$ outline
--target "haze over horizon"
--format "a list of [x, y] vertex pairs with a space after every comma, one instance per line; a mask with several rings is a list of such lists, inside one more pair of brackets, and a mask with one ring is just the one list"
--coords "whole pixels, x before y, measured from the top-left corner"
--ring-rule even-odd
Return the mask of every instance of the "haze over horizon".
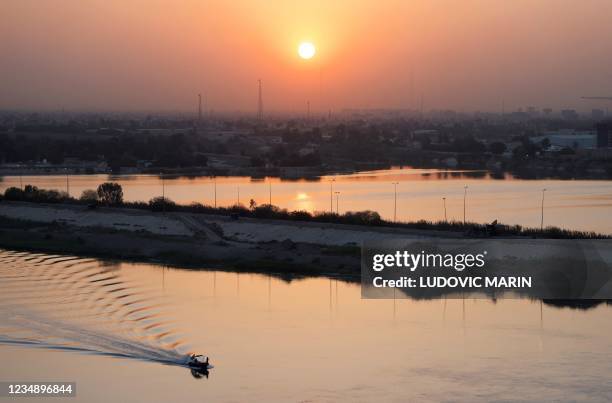
[[[257, 105], [257, 80], [262, 79], [265, 111], [303, 112], [309, 99], [313, 112], [350, 108], [420, 108], [422, 93], [424, 109], [501, 111], [503, 99], [506, 111], [528, 106], [577, 109], [606, 108], [612, 102], [580, 100], [581, 95], [612, 96], [612, 17], [612, 2], [604, 0], [519, 0], [510, 2], [477, 0], [353, 1], [347, 0], [330, 3], [323, 1], [252, 1], [78, 0], [8, 0], [0, 3], [0, 74], [3, 80], [0, 109], [137, 110], [161, 110], [194, 111], [197, 93], [204, 94], [208, 107], [217, 111], [255, 112]], [[312, 42], [318, 51], [312, 59], [304, 60], [297, 56], [297, 47], [303, 40]]]

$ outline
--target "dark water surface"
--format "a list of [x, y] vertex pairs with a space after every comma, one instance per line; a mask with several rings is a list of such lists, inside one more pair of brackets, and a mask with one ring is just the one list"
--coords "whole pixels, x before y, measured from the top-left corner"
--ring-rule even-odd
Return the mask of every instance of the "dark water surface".
[[[423, 301], [401, 300], [362, 300], [356, 284], [321, 278], [285, 281], [269, 276], [209, 271], [191, 271], [146, 264], [112, 263], [91, 259], [7, 251], [0, 252], [0, 381], [77, 381], [77, 398], [68, 401], [100, 402], [117, 401], [328, 401], [373, 401], [444, 400], [489, 401], [494, 399], [607, 401], [612, 397], [612, 307], [603, 304], [588, 310], [557, 308], [531, 300], [443, 300]], [[215, 366], [208, 378], [195, 379], [181, 364], [189, 350], [210, 355]]]

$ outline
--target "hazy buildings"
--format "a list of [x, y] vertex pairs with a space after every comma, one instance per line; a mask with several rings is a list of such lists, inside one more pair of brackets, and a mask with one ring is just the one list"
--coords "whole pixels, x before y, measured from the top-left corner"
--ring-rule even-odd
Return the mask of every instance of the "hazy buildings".
[[595, 131], [582, 131], [570, 130], [564, 129], [566, 130], [561, 130], [545, 132], [543, 135], [531, 137], [530, 140], [535, 143], [541, 143], [543, 139], [548, 139], [549, 145], [549, 151], [558, 151], [564, 148], [581, 149], [591, 149], [595, 148], [597, 143]]
[[601, 123], [597, 124], [597, 148], [607, 148], [612, 147], [612, 121], [601, 122]]
[[561, 117], [567, 120], [575, 120], [579, 118], [579, 116], [575, 109], [565, 109], [561, 111]]
[[605, 116], [605, 111], [601, 109], [592, 109], [591, 116], [592, 119], [595, 120], [600, 120], [604, 118]]

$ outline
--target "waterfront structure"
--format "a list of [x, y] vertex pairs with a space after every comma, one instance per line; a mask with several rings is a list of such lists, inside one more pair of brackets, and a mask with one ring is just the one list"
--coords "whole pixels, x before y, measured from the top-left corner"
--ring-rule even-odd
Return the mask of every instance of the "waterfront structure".
[[597, 124], [597, 148], [608, 148], [612, 147], [612, 121], [600, 122], [602, 123]]

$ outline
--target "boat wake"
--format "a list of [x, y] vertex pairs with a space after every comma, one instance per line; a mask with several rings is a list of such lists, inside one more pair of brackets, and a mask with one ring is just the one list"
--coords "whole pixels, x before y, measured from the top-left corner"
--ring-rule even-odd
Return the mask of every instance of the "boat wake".
[[165, 299], [150, 287], [126, 276], [119, 266], [97, 260], [66, 256], [27, 253], [0, 250], [0, 344], [16, 345], [77, 352], [121, 358], [135, 359], [169, 365], [189, 366], [189, 350], [163, 311]]

